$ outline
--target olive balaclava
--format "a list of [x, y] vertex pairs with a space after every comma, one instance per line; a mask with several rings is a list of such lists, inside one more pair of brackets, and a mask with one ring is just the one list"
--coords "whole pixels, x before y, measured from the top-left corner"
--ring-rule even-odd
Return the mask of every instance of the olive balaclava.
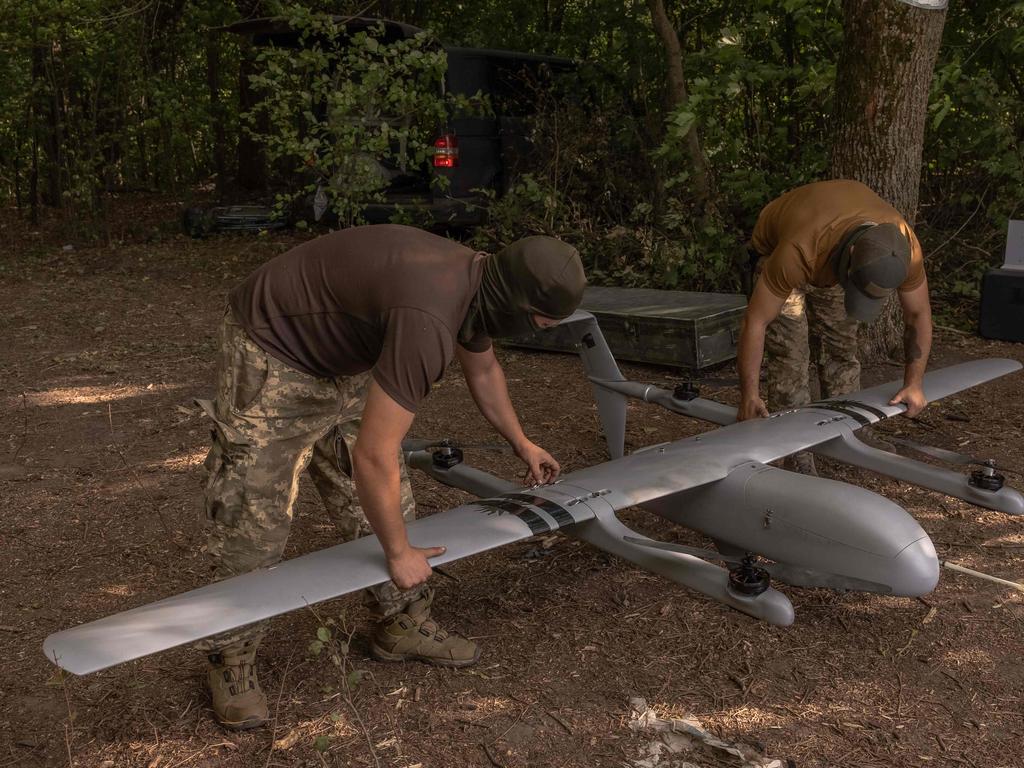
[[846, 237], [837, 254], [836, 275], [845, 292], [845, 308], [848, 316], [862, 322], [871, 322], [877, 316], [890, 293], [905, 281], [909, 270], [911, 251], [908, 239], [897, 225], [868, 222], [858, 227]]
[[459, 335], [460, 341], [467, 341], [481, 331], [491, 338], [507, 338], [527, 334], [539, 329], [533, 318], [534, 313], [558, 320], [572, 315], [581, 302], [586, 279], [579, 254], [575, 248], [554, 238], [545, 236], [531, 236], [517, 241], [485, 259], [481, 283]]

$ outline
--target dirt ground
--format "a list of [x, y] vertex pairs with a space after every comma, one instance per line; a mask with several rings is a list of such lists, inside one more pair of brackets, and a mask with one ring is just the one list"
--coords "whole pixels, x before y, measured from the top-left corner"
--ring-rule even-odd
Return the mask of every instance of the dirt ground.
[[[136, 198], [119, 206], [107, 246], [84, 246], [55, 224], [33, 229], [6, 211], [0, 218], [0, 548], [0, 766], [214, 766], [632, 766], [649, 740], [629, 730], [629, 696], [641, 695], [664, 717], [694, 716], [719, 736], [752, 744], [794, 766], [1023, 766], [1024, 595], [944, 570], [938, 589], [922, 600], [780, 587], [793, 601], [798, 619], [791, 628], [770, 627], [562, 536], [524, 542], [451, 565], [449, 578], [437, 576], [439, 620], [480, 640], [485, 652], [478, 668], [456, 671], [372, 662], [361, 634], [367, 625], [356, 598], [342, 599], [278, 619], [262, 654], [262, 679], [271, 701], [274, 726], [241, 735], [225, 732], [211, 721], [199, 654], [179, 649], [83, 678], [59, 678], [41, 652], [42, 639], [54, 631], [202, 585], [208, 579], [199, 514], [208, 429], [191, 400], [211, 393], [215, 335], [226, 292], [252, 268], [298, 241], [294, 235], [220, 237], [198, 242], [174, 233], [177, 203]], [[579, 363], [569, 356], [506, 350], [500, 353], [525, 430], [572, 470], [604, 459], [603, 443]], [[907, 508], [931, 535], [942, 558], [1007, 578], [1024, 578], [1024, 527], [1020, 520], [837, 465], [823, 471], [882, 493]], [[911, 437], [989, 457], [1023, 471], [1024, 375], [1016, 374], [930, 407], [919, 421], [895, 424]], [[493, 441], [456, 370], [448, 373], [416, 419], [413, 435]], [[639, 404], [630, 408], [629, 449], [705, 430], [707, 426]], [[288, 548], [289, 558], [335, 543], [334, 532], [305, 479]], [[1024, 359], [1024, 348], [943, 331], [936, 342], [936, 365], [988, 355]], [[356, 630], [340, 668], [307, 650], [327, 617]], [[466, 497], [418, 475], [413, 479], [422, 513], [454, 506]], [[507, 454], [476, 452], [470, 461], [510, 478], [519, 470]], [[640, 381], [673, 382], [679, 375], [666, 369], [627, 367], [627, 375]], [[898, 377], [898, 365], [866, 369], [866, 385]], [[652, 533], [658, 524], [652, 516], [631, 510], [625, 522]], [[692, 532], [659, 530], [660, 537], [706, 545]], [[735, 402], [734, 388], [706, 385], [704, 395]]]

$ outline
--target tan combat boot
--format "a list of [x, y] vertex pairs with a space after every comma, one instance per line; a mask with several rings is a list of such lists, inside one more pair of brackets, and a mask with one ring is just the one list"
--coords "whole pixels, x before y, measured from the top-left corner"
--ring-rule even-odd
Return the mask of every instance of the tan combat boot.
[[208, 672], [208, 683], [211, 694], [213, 711], [218, 722], [230, 730], [246, 730], [258, 727], [266, 722], [269, 716], [266, 698], [260, 688], [255, 667], [256, 643], [251, 641], [209, 656], [210, 668]]
[[430, 617], [430, 607], [433, 597], [433, 590], [425, 590], [423, 596], [408, 605], [404, 612], [388, 617], [379, 623], [372, 637], [370, 645], [371, 654], [377, 659], [383, 661], [399, 661], [416, 660], [444, 667], [463, 667], [475, 664], [479, 658], [480, 650], [477, 644], [456, 633], [450, 633], [440, 628]]

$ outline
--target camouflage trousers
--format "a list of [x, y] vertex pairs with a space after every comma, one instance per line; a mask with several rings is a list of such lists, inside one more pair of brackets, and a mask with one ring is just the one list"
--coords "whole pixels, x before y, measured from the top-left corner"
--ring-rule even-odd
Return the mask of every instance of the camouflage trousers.
[[[205, 495], [206, 547], [216, 579], [276, 564], [281, 558], [288, 537], [301, 471], [307, 470], [342, 540], [350, 540], [371, 532], [352, 482], [351, 452], [360, 424], [370, 379], [369, 373], [332, 379], [317, 378], [294, 369], [270, 355], [253, 342], [228, 310], [220, 328], [215, 402], [199, 401], [214, 423], [213, 444], [204, 463], [208, 473]], [[367, 590], [365, 601], [374, 615], [381, 619], [402, 611], [423, 593], [424, 586], [402, 592], [391, 582]], [[220, 652], [259, 640], [266, 630], [266, 621], [201, 641], [196, 647], [206, 652]], [[415, 518], [415, 503], [404, 463], [400, 461], [402, 514], [408, 523]]]
[[793, 291], [785, 303], [779, 315], [766, 329], [765, 356], [767, 371], [767, 404], [771, 411], [782, 410], [811, 402], [809, 364], [813, 358], [817, 368], [821, 398], [837, 397], [857, 390], [860, 385], [860, 364], [857, 358], [857, 321], [846, 317], [843, 287], [837, 285], [821, 288], [809, 286]]

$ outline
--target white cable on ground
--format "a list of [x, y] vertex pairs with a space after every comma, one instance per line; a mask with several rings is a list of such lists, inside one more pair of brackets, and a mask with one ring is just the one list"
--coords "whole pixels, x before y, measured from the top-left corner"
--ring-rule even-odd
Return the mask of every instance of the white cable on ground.
[[942, 566], [954, 571], [977, 577], [991, 582], [1003, 585], [1008, 586], [1019, 591], [1024, 592], [1024, 584], [1004, 579], [967, 568], [945, 560], [941, 562]]

